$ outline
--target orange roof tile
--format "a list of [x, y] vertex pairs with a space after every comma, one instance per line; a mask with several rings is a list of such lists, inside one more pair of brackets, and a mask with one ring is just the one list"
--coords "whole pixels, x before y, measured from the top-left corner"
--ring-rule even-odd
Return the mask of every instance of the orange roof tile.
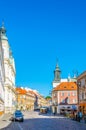
[[57, 91], [66, 90], [77, 90], [77, 84], [73, 82], [63, 82], [61, 83], [53, 89], [53, 91]]
[[20, 94], [26, 94], [28, 92], [24, 89], [20, 88], [16, 88], [16, 92]]

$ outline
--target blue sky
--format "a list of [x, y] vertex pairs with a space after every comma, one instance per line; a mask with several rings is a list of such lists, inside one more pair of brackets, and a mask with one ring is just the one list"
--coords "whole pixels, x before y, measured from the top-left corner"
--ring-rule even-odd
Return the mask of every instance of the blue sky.
[[56, 60], [58, 57], [59, 61], [58, 62], [62, 72], [61, 75], [62, 78], [66, 78], [70, 72], [71, 77], [72, 75], [73, 77], [73, 72], [77, 70], [79, 74], [86, 70], [86, 15], [86, 4], [85, 0], [64, 0], [12, 0], [8, 0], [6, 1], [0, 1], [0, 22], [1, 24], [3, 19], [4, 20], [8, 38], [15, 60], [16, 70], [16, 85], [19, 86], [28, 86], [39, 91], [39, 92], [45, 96], [49, 95], [49, 91], [51, 91], [52, 87], [52, 80], [54, 79], [54, 75], [53, 72], [55, 68], [56, 64]]

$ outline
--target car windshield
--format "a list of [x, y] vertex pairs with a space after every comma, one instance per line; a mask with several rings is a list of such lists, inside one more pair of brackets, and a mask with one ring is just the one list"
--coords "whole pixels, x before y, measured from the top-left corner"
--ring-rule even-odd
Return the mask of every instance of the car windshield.
[[22, 113], [15, 113], [15, 115], [22, 115]]
[[48, 108], [46, 106], [42, 106], [41, 108]]
[[15, 113], [21, 113], [21, 111], [20, 110], [16, 110]]
[[15, 113], [15, 115], [13, 116], [18, 117], [23, 117], [22, 113]]
[[22, 116], [23, 115], [21, 111], [20, 110], [16, 110], [18, 111], [15, 111], [14, 115], [17, 116]]

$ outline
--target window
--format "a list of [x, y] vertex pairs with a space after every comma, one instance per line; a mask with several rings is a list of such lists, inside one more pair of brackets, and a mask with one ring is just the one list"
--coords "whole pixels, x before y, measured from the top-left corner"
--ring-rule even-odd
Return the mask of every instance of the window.
[[68, 92], [68, 96], [70, 96], [70, 92]]
[[82, 99], [84, 99], [84, 92], [82, 92]]
[[61, 95], [64, 96], [64, 92], [62, 92]]
[[53, 103], [55, 106], [57, 104], [55, 100], [54, 99]]
[[78, 85], [80, 88], [81, 86], [81, 82], [79, 80]]
[[86, 98], [86, 94], [85, 92], [85, 96]]
[[74, 86], [71, 87], [74, 88]]
[[76, 103], [76, 99], [73, 99], [73, 103]]
[[23, 98], [25, 98], [25, 95], [23, 95]]
[[56, 93], [54, 93], [53, 95], [55, 98], [56, 94]]
[[85, 85], [86, 83], [86, 78], [85, 80]]
[[73, 92], [73, 96], [76, 96], [76, 92]]

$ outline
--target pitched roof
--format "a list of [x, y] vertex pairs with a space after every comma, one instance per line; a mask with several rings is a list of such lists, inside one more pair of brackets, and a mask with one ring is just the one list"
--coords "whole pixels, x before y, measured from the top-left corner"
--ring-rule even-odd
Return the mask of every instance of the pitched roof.
[[79, 80], [83, 78], [85, 75], [86, 77], [86, 71], [84, 71], [84, 72], [80, 74], [77, 78], [77, 80]]
[[61, 83], [54, 88], [53, 91], [57, 91], [68, 90], [77, 90], [77, 84], [73, 82], [63, 82]]
[[32, 96], [35, 96], [35, 94], [32, 90], [29, 90], [26, 92]]
[[20, 94], [26, 94], [28, 92], [24, 89], [20, 88], [16, 88], [16, 92]]

